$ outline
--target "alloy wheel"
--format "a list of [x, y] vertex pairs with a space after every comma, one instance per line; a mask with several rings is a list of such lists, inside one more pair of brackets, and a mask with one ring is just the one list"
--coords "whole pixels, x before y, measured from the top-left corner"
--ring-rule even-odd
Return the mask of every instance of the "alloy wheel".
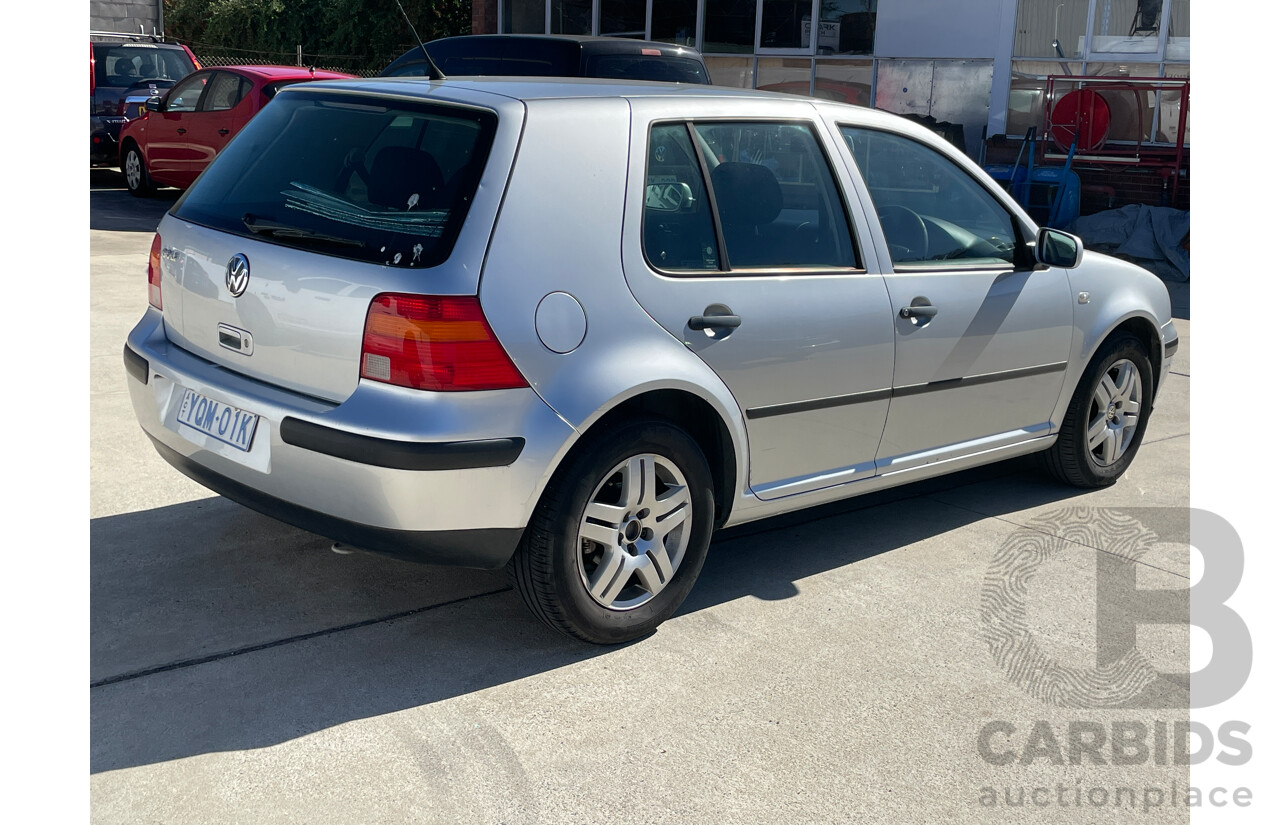
[[1124, 359], [1115, 362], [1103, 374], [1094, 391], [1090, 405], [1087, 438], [1088, 448], [1097, 464], [1104, 467], [1113, 465], [1123, 457], [1131, 445], [1141, 417], [1143, 391], [1141, 373], [1132, 361]]
[[136, 189], [140, 187], [142, 174], [141, 163], [140, 157], [136, 151], [131, 150], [126, 154], [124, 171], [127, 183], [130, 189]]
[[674, 462], [660, 455], [648, 453], [629, 457], [610, 470], [590, 497], [580, 524], [578, 539], [578, 571], [588, 592], [595, 601], [608, 609], [620, 611], [632, 610], [650, 601], [670, 583], [684, 558], [690, 535], [691, 497], [686, 479]]

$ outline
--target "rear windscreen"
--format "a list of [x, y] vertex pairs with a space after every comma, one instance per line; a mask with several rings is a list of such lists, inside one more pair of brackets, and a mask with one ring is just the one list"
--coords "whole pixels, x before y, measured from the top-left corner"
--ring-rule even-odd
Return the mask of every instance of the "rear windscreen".
[[285, 90], [267, 106], [230, 143], [172, 209], [176, 217], [226, 232], [367, 262], [403, 267], [430, 267], [447, 259], [476, 191], [496, 131], [497, 117], [491, 112], [439, 105], [418, 105], [350, 96]]
[[[577, 76], [579, 72], [579, 48], [573, 43], [514, 38], [464, 38], [457, 41], [441, 41], [432, 44], [429, 51], [433, 60], [446, 76]], [[412, 62], [387, 68], [383, 76], [424, 76], [428, 74], [426, 62], [409, 57]]]
[[588, 56], [585, 69], [585, 77], [608, 78], [703, 84], [709, 84], [710, 80], [701, 62], [690, 58], [636, 54], [599, 54]]
[[145, 44], [127, 45], [93, 44], [95, 83], [104, 86], [130, 86], [146, 80], [179, 80], [196, 69], [184, 50], [176, 48], [159, 48]]

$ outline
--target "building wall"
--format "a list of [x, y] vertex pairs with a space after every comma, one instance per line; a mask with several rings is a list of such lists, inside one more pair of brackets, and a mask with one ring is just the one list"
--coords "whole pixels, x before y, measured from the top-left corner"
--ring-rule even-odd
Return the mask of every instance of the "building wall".
[[497, 0], [472, 0], [472, 34], [487, 34], [498, 33], [498, 21]]
[[116, 0], [112, 2], [103, 2], [99, 0], [90, 0], [90, 30], [123, 33], [137, 33], [141, 25], [145, 33], [151, 34], [153, 29], [158, 32], [163, 30], [161, 0]]
[[954, 0], [911, 0], [911, 2], [880, 2], [877, 12], [875, 54], [881, 57], [919, 58], [993, 58], [1002, 56], [1012, 45], [1000, 43], [1002, 12], [1006, 0], [963, 0], [963, 13], [957, 14], [958, 3]]

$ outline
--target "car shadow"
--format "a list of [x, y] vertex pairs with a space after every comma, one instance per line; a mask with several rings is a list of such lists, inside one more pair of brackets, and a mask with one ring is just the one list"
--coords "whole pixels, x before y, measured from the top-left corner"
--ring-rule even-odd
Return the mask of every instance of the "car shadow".
[[126, 188], [123, 176], [117, 169], [90, 168], [90, 230], [97, 230], [131, 232], [154, 232], [163, 216], [173, 205], [181, 194], [181, 190], [166, 188], [157, 189], [151, 196], [142, 198], [131, 195]]
[[[98, 773], [203, 754], [268, 747], [344, 723], [428, 705], [619, 651], [575, 642], [542, 626], [527, 612], [501, 572], [451, 570], [362, 555], [336, 557], [324, 540], [216, 498], [93, 520], [91, 524], [91, 772]], [[696, 619], [703, 610], [746, 597], [775, 601], [796, 595], [798, 581], [950, 532], [993, 515], [931, 499], [932, 493], [1001, 478], [1012, 478], [1014, 492], [992, 505], [1005, 512], [1066, 500], [1079, 492], [1039, 477], [1026, 460], [1014, 460], [718, 532], [698, 583], [678, 615]], [[210, 546], [205, 554], [183, 548], [182, 535], [197, 535]], [[137, 651], [164, 651], [146, 663]]]

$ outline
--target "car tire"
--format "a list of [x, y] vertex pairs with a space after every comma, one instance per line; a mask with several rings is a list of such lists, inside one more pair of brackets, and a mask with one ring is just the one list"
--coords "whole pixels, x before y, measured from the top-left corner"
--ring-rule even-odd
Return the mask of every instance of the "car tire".
[[131, 143], [125, 151], [121, 163], [121, 170], [124, 176], [127, 188], [132, 195], [140, 197], [146, 197], [153, 193], [155, 188], [146, 169], [145, 159], [137, 145]]
[[1154, 386], [1152, 365], [1146, 349], [1134, 336], [1122, 334], [1109, 339], [1092, 358], [1083, 374], [1068, 407], [1055, 445], [1042, 454], [1046, 469], [1061, 481], [1080, 488], [1097, 488], [1113, 485], [1132, 463], [1143, 439], [1151, 411]]
[[509, 567], [515, 587], [531, 611], [550, 627], [581, 640], [598, 644], [617, 644], [645, 636], [673, 614], [688, 595], [705, 559], [713, 527], [714, 509], [711, 474], [701, 449], [683, 429], [658, 418], [630, 422], [591, 434], [556, 473], [540, 501]]

